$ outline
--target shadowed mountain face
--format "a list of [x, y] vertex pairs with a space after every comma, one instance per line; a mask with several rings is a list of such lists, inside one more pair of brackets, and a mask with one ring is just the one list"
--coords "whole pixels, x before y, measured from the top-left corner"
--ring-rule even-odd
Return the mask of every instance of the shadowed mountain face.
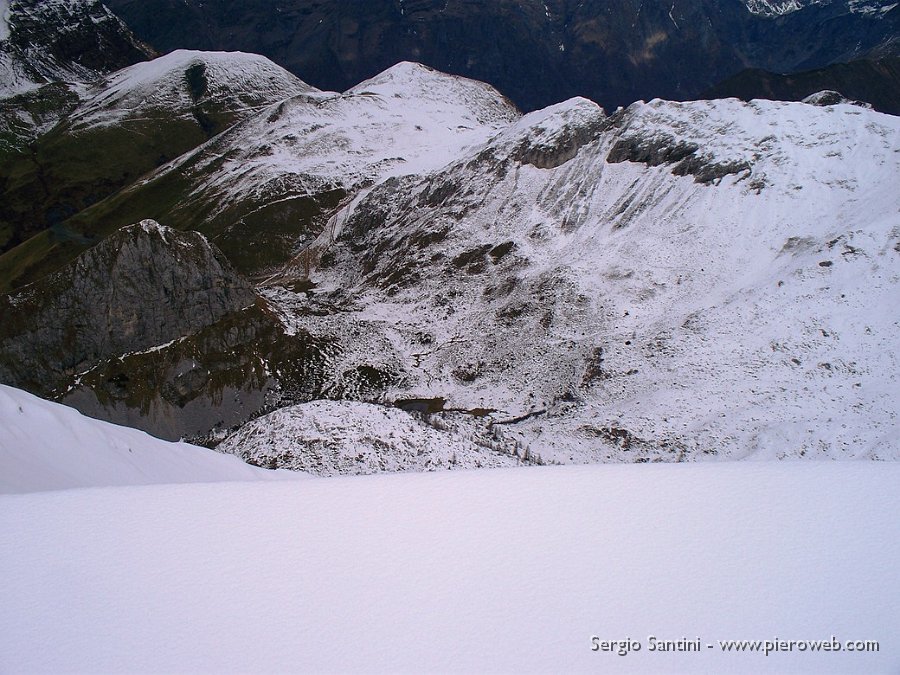
[[865, 12], [843, 0], [809, 6], [777, 17], [753, 13], [739, 0], [625, 0], [613, 4], [599, 0], [494, 1], [460, 0], [373, 0], [369, 1], [289, 0], [274, 3], [261, 0], [110, 0], [107, 4], [128, 22], [138, 35], [163, 51], [183, 47], [203, 49], [239, 49], [263, 54], [322, 89], [343, 90], [401, 60], [411, 60], [493, 84], [525, 110], [531, 110], [577, 95], [586, 96], [609, 108], [643, 98], [692, 99], [712, 85], [749, 67], [785, 72], [816, 68], [873, 54], [896, 53], [899, 11], [873, 1], [873, 11]]
[[738, 97], [746, 101], [756, 98], [782, 100], [801, 100], [814, 93], [824, 90], [835, 90], [849, 98], [868, 102], [878, 111], [900, 116], [900, 56], [879, 59], [861, 60], [833, 65], [825, 68], [786, 75], [755, 69], [746, 70], [708, 90], [705, 95], [710, 98]]

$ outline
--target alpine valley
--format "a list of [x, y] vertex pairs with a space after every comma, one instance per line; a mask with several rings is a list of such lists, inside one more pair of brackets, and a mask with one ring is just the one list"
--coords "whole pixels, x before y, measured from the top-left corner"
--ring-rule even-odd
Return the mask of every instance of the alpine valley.
[[[42, 418], [117, 439], [105, 421], [133, 427], [170, 441], [186, 439], [263, 467], [323, 475], [545, 464], [690, 461], [706, 459], [900, 459], [900, 118], [879, 110], [897, 111], [898, 5], [877, 0], [706, 2], [567, 2], [173, 2], [1, 0], [0, 15], [0, 377], [5, 428], [38, 438]], [[260, 479], [266, 473], [200, 448], [189, 448], [181, 461], [202, 467], [209, 480]], [[126, 442], [142, 453], [127, 465], [140, 476], [170, 475], [138, 463], [184, 449], [142, 435]], [[13, 388], [69, 406], [104, 423], [78, 418]], [[45, 444], [32, 461], [56, 462]], [[779, 88], [781, 100], [754, 98]], [[238, 47], [263, 52], [197, 51]]]

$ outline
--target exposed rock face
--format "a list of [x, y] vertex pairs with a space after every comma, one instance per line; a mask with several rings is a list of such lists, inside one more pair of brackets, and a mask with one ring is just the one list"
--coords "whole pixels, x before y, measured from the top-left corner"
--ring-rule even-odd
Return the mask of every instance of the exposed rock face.
[[389, 364], [363, 365], [347, 371], [334, 368], [333, 359], [343, 349], [333, 338], [314, 338], [306, 330], [287, 330], [271, 307], [202, 235], [163, 227], [151, 220], [123, 228], [57, 272], [8, 296], [0, 296], [0, 381], [67, 404], [90, 416], [136, 427], [170, 440], [186, 437], [215, 442], [228, 430], [267, 410], [326, 396], [375, 397], [400, 376]]
[[708, 184], [729, 174], [748, 173], [753, 169], [748, 161], [718, 162], [697, 152], [701, 149], [697, 144], [678, 141], [671, 135], [627, 136], [617, 141], [607, 156], [607, 162], [614, 163], [628, 161], [641, 163], [651, 167], [673, 163], [672, 174], [681, 176], [692, 175], [698, 183]]
[[3, 358], [0, 362], [0, 379], [5, 383], [47, 394], [77, 374], [104, 359], [160, 345], [188, 335], [254, 303], [257, 297], [248, 283], [234, 272], [226, 259], [199, 234], [174, 231], [148, 220], [125, 228], [79, 257], [73, 264], [18, 293], [0, 298], [0, 312], [3, 318], [0, 334]]

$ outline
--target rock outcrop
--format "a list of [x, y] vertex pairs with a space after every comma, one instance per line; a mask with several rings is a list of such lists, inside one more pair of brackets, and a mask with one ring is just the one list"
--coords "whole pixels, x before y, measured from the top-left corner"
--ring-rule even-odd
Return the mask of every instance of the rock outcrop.
[[484, 437], [463, 426], [456, 428], [439, 417], [417, 417], [398, 409], [352, 401], [315, 401], [281, 409], [246, 424], [217, 447], [218, 451], [239, 456], [248, 463], [267, 468], [283, 468], [307, 472], [321, 476], [513, 466], [538, 463], [539, 459], [526, 454], [519, 447]]
[[150, 220], [126, 227], [79, 257], [75, 262], [47, 278], [0, 299], [2, 360], [0, 364], [0, 381], [47, 395], [99, 361], [161, 345], [191, 334], [255, 303], [257, 297], [248, 282], [234, 272], [227, 260], [198, 233], [173, 231]]

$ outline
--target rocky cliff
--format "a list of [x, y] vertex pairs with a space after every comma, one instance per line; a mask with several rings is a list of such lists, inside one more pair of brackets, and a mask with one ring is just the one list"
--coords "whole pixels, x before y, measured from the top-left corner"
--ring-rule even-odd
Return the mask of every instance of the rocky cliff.
[[3, 360], [0, 364], [0, 380], [46, 394], [58, 388], [102, 360], [160, 345], [182, 338], [254, 304], [256, 296], [249, 284], [235, 273], [225, 258], [198, 233], [172, 231], [150, 220], [124, 228], [78, 258], [72, 265], [12, 295], [0, 298], [3, 320], [0, 332]]

